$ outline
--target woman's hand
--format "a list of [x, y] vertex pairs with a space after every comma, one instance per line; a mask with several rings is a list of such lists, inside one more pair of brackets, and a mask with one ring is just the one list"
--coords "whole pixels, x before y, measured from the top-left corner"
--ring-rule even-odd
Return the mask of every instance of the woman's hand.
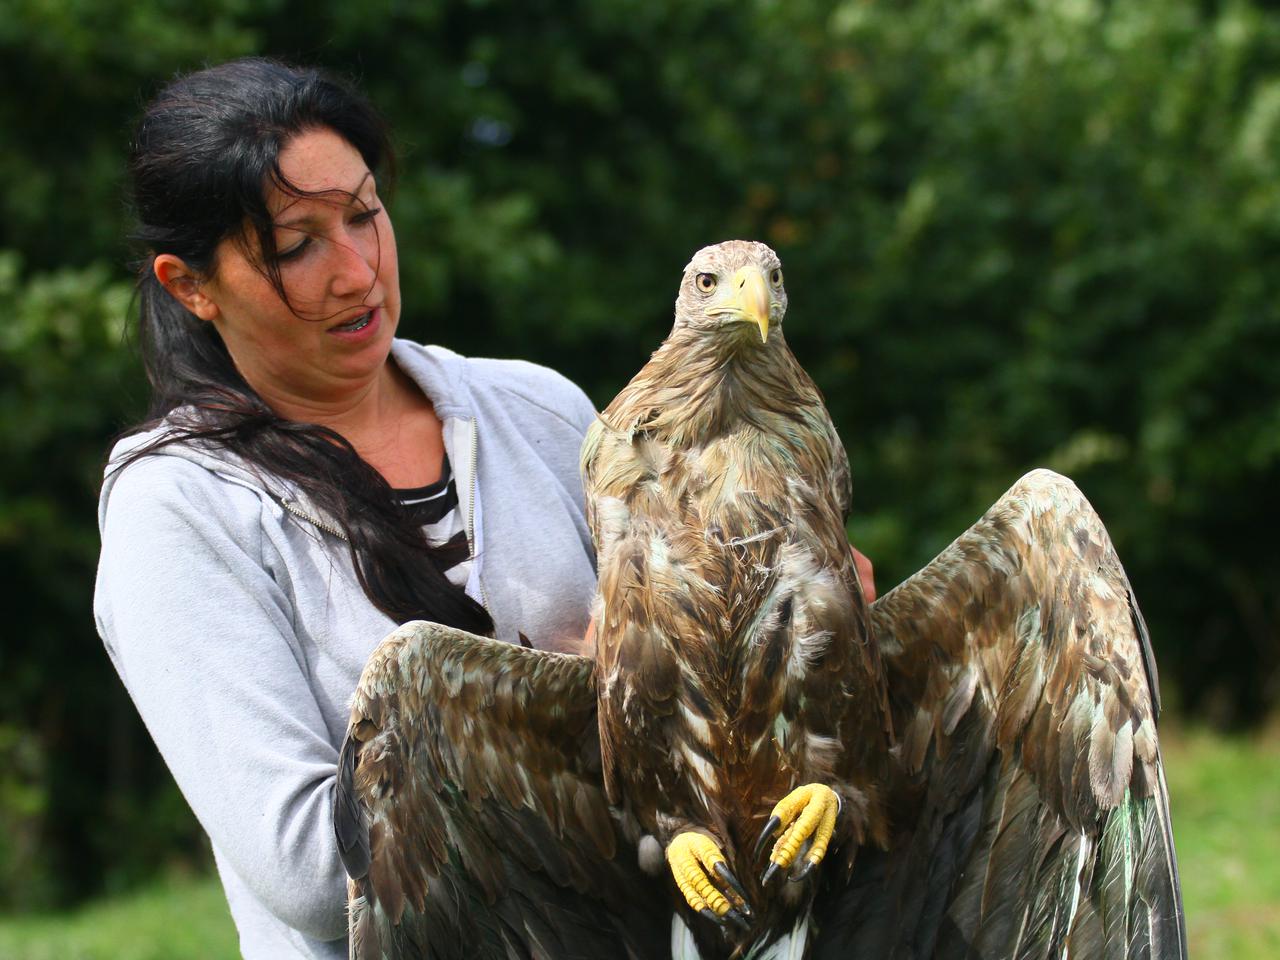
[[[874, 583], [874, 572], [872, 562], [855, 547], [850, 543], [850, 549], [852, 553], [858, 575], [864, 594], [865, 602], [869, 604], [875, 601], [877, 595]], [[588, 633], [593, 635], [594, 623]]]

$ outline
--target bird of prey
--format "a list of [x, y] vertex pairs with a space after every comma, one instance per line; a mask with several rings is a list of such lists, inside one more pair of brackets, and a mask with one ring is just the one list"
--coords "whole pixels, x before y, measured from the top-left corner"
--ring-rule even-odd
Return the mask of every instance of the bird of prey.
[[421, 622], [401, 627], [376, 649], [360, 680], [340, 761], [334, 825], [349, 875], [352, 957], [915, 958], [1186, 957], [1185, 926], [1156, 729], [1159, 700], [1150, 643], [1130, 587], [1101, 522], [1071, 481], [1044, 470], [1028, 474], [935, 560], [868, 608], [844, 534], [851, 499], [847, 458], [817, 390], [790, 353], [781, 331], [787, 300], [778, 256], [764, 244], [734, 241], [699, 250], [683, 274], [672, 333], [590, 429], [583, 448], [584, 483], [599, 569], [594, 659], [527, 649]]

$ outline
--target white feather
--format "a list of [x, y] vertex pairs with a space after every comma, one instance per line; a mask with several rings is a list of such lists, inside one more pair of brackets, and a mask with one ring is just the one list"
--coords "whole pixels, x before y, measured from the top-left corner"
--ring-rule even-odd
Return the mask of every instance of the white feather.
[[704, 786], [710, 786], [716, 782], [716, 774], [710, 763], [702, 756], [686, 745], [681, 745], [680, 752], [688, 768], [695, 772]]
[[793, 680], [802, 680], [827, 651], [834, 635], [832, 631], [820, 630], [795, 639], [787, 665], [787, 676]]
[[671, 938], [671, 954], [672, 960], [702, 960], [691, 932], [678, 913], [674, 913], [672, 917]]
[[687, 725], [696, 738], [705, 744], [710, 745], [712, 741], [710, 727], [706, 719], [690, 709], [685, 703], [681, 702], [680, 709]]
[[[1084, 869], [1084, 865], [1090, 854], [1092, 845], [1088, 834], [1082, 831], [1080, 835], [1081, 840], [1079, 845], [1072, 902], [1068, 916], [1065, 929], [1071, 931], [1078, 910], [1081, 887], [1081, 879]], [[1070, 937], [1064, 940], [1062, 960], [1069, 960]]]
[[801, 960], [805, 957], [808, 943], [810, 910], [805, 910], [797, 918], [793, 929], [768, 947], [761, 951], [751, 950], [746, 954], [746, 960]]

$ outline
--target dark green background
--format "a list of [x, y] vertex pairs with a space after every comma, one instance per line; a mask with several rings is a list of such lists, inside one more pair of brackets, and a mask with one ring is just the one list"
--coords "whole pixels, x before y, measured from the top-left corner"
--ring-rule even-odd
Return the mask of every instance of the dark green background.
[[1256, 722], [1277, 699], [1280, 566], [1268, 532], [1280, 473], [1280, 185], [1280, 16], [1264, 4], [1145, 0], [845, 2], [457, 2], [226, 0], [9, 0], [0, 21], [0, 544], [6, 597], [0, 671], [0, 903], [27, 909], [129, 885], [172, 859], [203, 857], [200, 835], [115, 678], [92, 625], [96, 488], [108, 439], [138, 416], [146, 396], [125, 332], [131, 296], [122, 164], [139, 106], [173, 73], [254, 52], [328, 66], [357, 80], [393, 122], [403, 167], [390, 207], [399, 240], [405, 334], [471, 353], [523, 357], [558, 367], [604, 405], [665, 335], [681, 267], [698, 246], [734, 236], [765, 239], [783, 256], [791, 304], [787, 339], [823, 389], [851, 456], [855, 483], [854, 541], [874, 559], [882, 592], [925, 562], [1029, 468], [1048, 465], [1074, 477], [1108, 523], [1151, 626], [1168, 701], [1183, 714], [1234, 726]]

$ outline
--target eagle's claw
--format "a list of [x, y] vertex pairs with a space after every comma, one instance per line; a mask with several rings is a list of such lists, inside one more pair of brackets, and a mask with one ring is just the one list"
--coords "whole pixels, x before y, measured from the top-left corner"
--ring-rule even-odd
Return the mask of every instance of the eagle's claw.
[[766, 869], [761, 881], [761, 886], [767, 888], [769, 884], [779, 872], [779, 864], [775, 862], [771, 862]]
[[747, 917], [752, 913], [747, 905], [747, 894], [741, 883], [730, 870], [724, 861], [720, 860], [714, 863], [713, 869], [723, 882], [729, 886], [741, 902], [741, 908]]
[[762, 831], [755, 845], [752, 856], [752, 862], [758, 861], [767, 843], [780, 825], [781, 821], [779, 817], [775, 815], [770, 817]]
[[765, 887], [779, 873], [790, 870], [807, 841], [808, 845], [804, 866], [791, 880], [804, 880], [824, 857], [833, 834], [840, 803], [838, 796], [826, 785], [814, 783], [796, 788], [776, 805], [756, 844], [755, 857], [759, 856], [770, 839], [781, 826], [782, 834], [774, 844], [761, 884]]
[[[705, 834], [689, 831], [677, 835], [667, 847], [666, 858], [680, 892], [692, 909], [723, 926], [727, 921], [749, 930], [749, 920], [752, 915], [743, 886], [728, 867], [723, 854], [715, 842]], [[708, 874], [709, 869], [722, 881], [718, 886]]]
[[805, 866], [796, 873], [792, 874], [788, 878], [790, 882], [800, 882], [807, 878], [813, 871], [817, 865], [817, 861], [811, 860], [806, 860]]

